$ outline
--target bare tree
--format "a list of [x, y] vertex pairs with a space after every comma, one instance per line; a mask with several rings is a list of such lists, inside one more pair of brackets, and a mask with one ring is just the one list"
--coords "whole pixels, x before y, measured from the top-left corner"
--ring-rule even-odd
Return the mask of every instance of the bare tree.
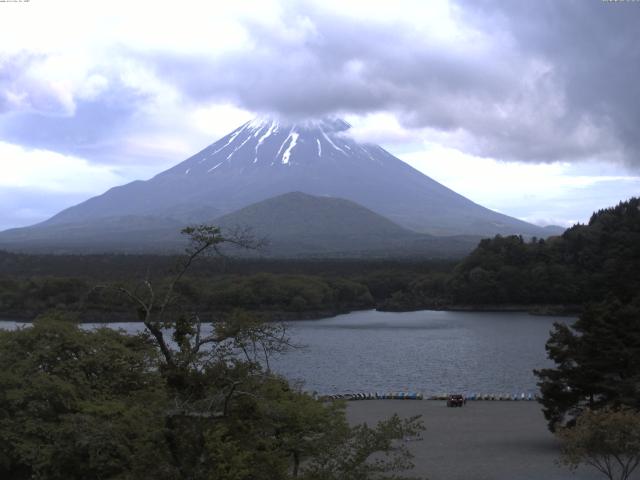
[[[224, 246], [247, 250], [259, 250], [266, 244], [266, 240], [255, 238], [250, 230], [245, 228], [234, 228], [223, 233], [220, 227], [209, 225], [199, 225], [185, 228], [180, 232], [188, 237], [189, 244], [185, 251], [186, 255], [180, 260], [172, 276], [164, 288], [155, 287], [148, 276], [132, 289], [125, 286], [101, 285], [95, 289], [113, 289], [129, 298], [137, 306], [142, 321], [156, 343], [169, 369], [184, 368], [195, 363], [204, 347], [225, 346], [229, 349], [239, 349], [249, 361], [264, 360], [268, 370], [270, 353], [283, 351], [290, 345], [283, 324], [267, 324], [242, 315], [233, 316], [227, 321], [213, 325], [212, 332], [204, 336], [200, 315], [197, 311], [189, 312], [185, 319], [185, 312], [180, 312], [176, 317], [176, 312], [171, 309], [177, 299], [176, 288], [197, 259], [211, 254], [225, 258]], [[172, 338], [177, 345], [177, 349], [172, 347]]]

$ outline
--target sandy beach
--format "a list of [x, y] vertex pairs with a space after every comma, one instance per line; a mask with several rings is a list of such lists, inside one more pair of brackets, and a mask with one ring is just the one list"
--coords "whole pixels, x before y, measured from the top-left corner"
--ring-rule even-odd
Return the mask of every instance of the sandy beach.
[[574, 473], [565, 467], [557, 464], [558, 454], [558, 444], [553, 436], [547, 429], [540, 405], [536, 402], [485, 401], [469, 402], [462, 408], [447, 408], [444, 401], [380, 400], [350, 401], [347, 411], [349, 422], [372, 424], [395, 413], [403, 417], [421, 414], [426, 428], [422, 440], [407, 442], [413, 454], [416, 467], [412, 475], [426, 477], [430, 480], [586, 480], [604, 478], [594, 470], [583, 468]]

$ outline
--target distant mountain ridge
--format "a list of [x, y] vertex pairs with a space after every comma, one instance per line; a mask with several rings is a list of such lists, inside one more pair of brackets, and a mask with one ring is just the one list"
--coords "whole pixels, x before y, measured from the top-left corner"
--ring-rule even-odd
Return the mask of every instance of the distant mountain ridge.
[[65, 210], [48, 220], [45, 224], [77, 222], [118, 215], [146, 215], [206, 221], [215, 215], [202, 215], [209, 209], [220, 214], [229, 213], [250, 204], [289, 192], [298, 191], [313, 195], [348, 199], [388, 218], [401, 226], [420, 232], [438, 235], [473, 235], [516, 234], [545, 236], [550, 234], [542, 228], [482, 207], [429, 178], [376, 145], [358, 143], [347, 135], [350, 126], [342, 120], [326, 120], [289, 125], [268, 119], [259, 119], [245, 124], [190, 158], [146, 181], [137, 181], [111, 189], [104, 194]]
[[307, 236], [332, 238], [339, 236], [346, 238], [365, 235], [376, 238], [412, 238], [418, 236], [415, 232], [402, 228], [384, 217], [348, 200], [330, 197], [318, 197], [299, 192], [291, 192], [250, 205], [232, 213], [219, 217], [214, 221], [221, 226], [250, 226], [257, 232], [284, 237], [294, 237]]
[[88, 221], [81, 221], [58, 224], [39, 224], [35, 226], [8, 230], [0, 233], [0, 249], [30, 253], [56, 253], [60, 254], [87, 253], [175, 253], [186, 246], [179, 232], [186, 224], [170, 219], [139, 215], [124, 215], [112, 217], [103, 217]]
[[[297, 191], [318, 198], [331, 198], [349, 201], [370, 212], [366, 217], [384, 231], [390, 231], [384, 242], [395, 235], [404, 242], [410, 231], [437, 236], [492, 236], [496, 234], [521, 234], [527, 236], [546, 237], [560, 231], [541, 227], [492, 211], [474, 203], [419, 172], [376, 145], [358, 143], [348, 135], [349, 124], [340, 120], [324, 120], [287, 124], [271, 119], [257, 119], [243, 125], [195, 155], [146, 181], [136, 181], [117, 187], [61, 212], [46, 221], [31, 227], [0, 232], [0, 245], [34, 246], [45, 251], [48, 245], [62, 245], [70, 251], [79, 248], [97, 251], [120, 246], [119, 250], [172, 250], [181, 243], [178, 235], [168, 233], [168, 226], [176, 228], [189, 224], [211, 222], [256, 203]], [[314, 215], [331, 203], [301, 202], [312, 207]], [[363, 225], [345, 218], [342, 222], [343, 229]], [[343, 239], [349, 236], [332, 227], [333, 234]], [[374, 222], [371, 214], [385, 217], [387, 224], [379, 218]], [[296, 251], [295, 238], [291, 236], [290, 248]], [[304, 215], [299, 212], [296, 217], [304, 226]], [[342, 241], [334, 244], [346, 249], [346, 242]], [[300, 229], [289, 222], [287, 228]], [[343, 213], [353, 212], [353, 205]], [[296, 235], [301, 241], [303, 232]], [[393, 233], [389, 224], [395, 224]]]
[[392, 256], [399, 257], [412, 255], [417, 256], [448, 257], [462, 256], [472, 250], [481, 237], [438, 237], [414, 232], [399, 226], [384, 217], [348, 200], [328, 197], [317, 197], [298, 192], [292, 192], [256, 203], [215, 220], [216, 224], [224, 228], [250, 226], [256, 236], [268, 238], [269, 242], [265, 254], [279, 256], [290, 256], [321, 255], [328, 256], [361, 255]]
[[[248, 227], [256, 238], [267, 240], [267, 245], [260, 252], [241, 252], [233, 250], [234, 254], [274, 257], [405, 257], [409, 256], [447, 258], [460, 257], [470, 252], [482, 237], [438, 237], [414, 232], [399, 226], [384, 217], [348, 200], [326, 197], [317, 197], [298, 192], [292, 192], [249, 205], [239, 210], [206, 222], [221, 226], [224, 232]], [[179, 253], [186, 245], [186, 239], [178, 233], [185, 225], [174, 220], [136, 215], [109, 217], [92, 221], [49, 225], [11, 230], [0, 234], [0, 248], [41, 253], [98, 253], [107, 251], [126, 253]]]

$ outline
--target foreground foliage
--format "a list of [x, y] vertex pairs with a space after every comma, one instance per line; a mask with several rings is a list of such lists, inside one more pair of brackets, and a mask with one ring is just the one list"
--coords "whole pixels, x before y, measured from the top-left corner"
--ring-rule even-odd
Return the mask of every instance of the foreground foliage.
[[561, 462], [573, 469], [577, 468], [581, 463], [595, 468], [610, 480], [628, 480], [640, 463], [640, 413], [629, 409], [613, 410], [608, 408], [601, 410], [587, 410], [581, 414], [572, 428], [563, 428], [558, 435], [562, 443], [562, 451]]
[[203, 226], [186, 231], [193, 243], [169, 282], [157, 285], [145, 278], [133, 290], [124, 285], [104, 285], [96, 289], [103, 294], [119, 294], [134, 304], [147, 332], [136, 337], [105, 329], [86, 331], [58, 314], [37, 320], [32, 327], [12, 332], [0, 332], [0, 364], [15, 366], [0, 372], [0, 445], [0, 477], [11, 479], [134, 479], [141, 478], [206, 480], [367, 479], [402, 478], [398, 473], [412, 467], [408, 450], [400, 439], [418, 434], [422, 428], [418, 417], [404, 420], [394, 417], [373, 427], [363, 425], [351, 428], [346, 420], [344, 403], [320, 403], [269, 370], [269, 357], [292, 347], [281, 324], [265, 324], [242, 312], [235, 312], [210, 325], [203, 325], [197, 311], [180, 304], [180, 314], [168, 306], [181, 301], [178, 285], [194, 261], [220, 244], [234, 242], [251, 248], [250, 238], [226, 238], [216, 227]]
[[[0, 477], [10, 479], [48, 479], [127, 478], [250, 480], [255, 479], [359, 479], [382, 478], [412, 467], [407, 448], [398, 440], [421, 431], [418, 418], [404, 420], [394, 417], [374, 427], [363, 425], [352, 428], [347, 425], [343, 403], [324, 404], [293, 388], [283, 379], [264, 371], [260, 365], [246, 360], [223, 359], [226, 353], [219, 352], [205, 360], [191, 361], [169, 368], [147, 335], [131, 336], [111, 330], [84, 331], [74, 323], [43, 317], [33, 327], [13, 332], [0, 332], [0, 363], [15, 366], [0, 372]], [[384, 454], [372, 461], [370, 456]]]
[[35, 322], [33, 328], [12, 332], [0, 332], [0, 365], [11, 366], [0, 371], [0, 477], [10, 479], [44, 478], [49, 479], [116, 478], [127, 471], [131, 478], [142, 478], [145, 471], [163, 479], [163, 459], [167, 453], [162, 436], [162, 412], [167, 402], [162, 379], [154, 367], [158, 363], [155, 349], [145, 338], [127, 336], [111, 330], [102, 329], [91, 332], [81, 330], [75, 324], [54, 318], [44, 318]]

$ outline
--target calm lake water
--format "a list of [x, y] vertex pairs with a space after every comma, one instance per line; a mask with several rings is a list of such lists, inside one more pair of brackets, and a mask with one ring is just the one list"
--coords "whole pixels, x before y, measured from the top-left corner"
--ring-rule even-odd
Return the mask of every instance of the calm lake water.
[[[305, 389], [326, 393], [403, 390], [423, 392], [428, 395], [451, 392], [474, 393], [535, 393], [537, 389], [533, 369], [552, 365], [547, 359], [544, 346], [554, 321], [571, 322], [569, 318], [532, 316], [524, 313], [491, 313], [427, 311], [395, 313], [391, 312], [361, 311], [326, 319], [292, 322], [288, 323], [289, 333], [294, 343], [304, 346], [272, 361], [272, 368], [290, 379], [304, 381]], [[110, 324], [131, 333], [141, 330], [142, 325], [137, 323]], [[0, 320], [0, 328], [14, 328], [19, 323]]]

